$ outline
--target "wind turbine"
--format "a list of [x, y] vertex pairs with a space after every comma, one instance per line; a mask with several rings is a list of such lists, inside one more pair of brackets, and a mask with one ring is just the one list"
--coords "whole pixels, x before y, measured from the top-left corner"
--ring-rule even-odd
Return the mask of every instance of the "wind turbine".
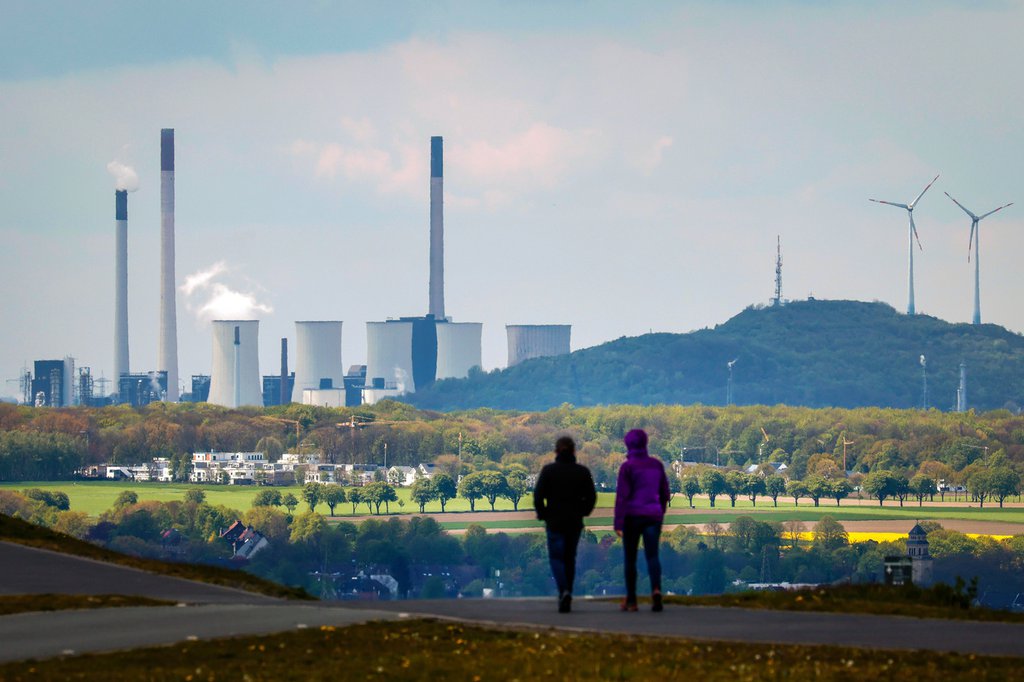
[[1013, 204], [1012, 202], [992, 210], [980, 216], [974, 214], [949, 194], [945, 192], [946, 196], [959, 206], [972, 220], [968, 256], [968, 262], [970, 262], [971, 249], [974, 248], [975, 264], [975, 284], [973, 324], [981, 325], [980, 302], [980, 262], [979, 245], [980, 221], [989, 216]]
[[908, 212], [909, 220], [909, 264], [908, 287], [909, 292], [907, 314], [910, 315], [915, 315], [915, 309], [913, 257], [913, 244], [916, 238], [920, 250], [923, 250], [916, 229], [913, 217], [913, 211], [918, 202], [925, 193], [940, 176], [936, 175], [935, 177], [913, 201], [908, 204], [899, 203], [873, 199], [869, 199], [869, 201], [899, 207], [904, 209]]

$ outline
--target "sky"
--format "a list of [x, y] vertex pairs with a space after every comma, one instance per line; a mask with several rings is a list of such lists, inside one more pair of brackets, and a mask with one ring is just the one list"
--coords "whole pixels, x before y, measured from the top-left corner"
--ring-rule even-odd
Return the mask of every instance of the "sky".
[[[210, 372], [210, 318], [260, 318], [261, 373], [276, 372], [281, 336], [294, 341], [294, 320], [343, 319], [343, 363], [366, 362], [365, 322], [427, 312], [429, 137], [445, 138], [446, 311], [455, 321], [483, 322], [483, 361], [487, 370], [506, 365], [505, 324], [570, 323], [573, 350], [651, 331], [684, 332], [714, 325], [773, 296], [776, 237], [782, 237], [784, 297], [878, 300], [906, 310], [908, 233], [905, 211], [868, 202], [868, 197], [909, 203], [936, 174], [942, 175], [914, 212], [923, 250], [915, 253], [917, 311], [955, 322], [971, 320], [974, 264], [967, 263], [970, 220], [942, 192], [949, 192], [977, 214], [1024, 197], [1022, 183], [1024, 84], [1024, 2], [518, 2], [45, 2], [5, 0], [0, 32], [0, 379], [14, 379], [25, 362], [67, 356], [110, 378], [113, 362], [114, 163], [134, 169], [139, 189], [129, 195], [129, 322], [132, 371], [156, 369], [159, 304], [159, 132], [166, 126], [176, 130], [176, 212], [180, 375]], [[1023, 332], [1024, 202], [986, 219], [981, 226], [982, 320]], [[5, 383], [0, 395], [17, 395], [16, 383]]]

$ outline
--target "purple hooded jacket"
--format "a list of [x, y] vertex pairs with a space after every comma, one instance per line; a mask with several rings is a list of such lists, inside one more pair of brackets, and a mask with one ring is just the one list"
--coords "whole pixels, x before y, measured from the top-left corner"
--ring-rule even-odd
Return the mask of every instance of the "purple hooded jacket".
[[624, 441], [627, 447], [627, 458], [619, 469], [616, 493], [614, 530], [623, 530], [626, 516], [639, 516], [657, 519], [663, 519], [671, 494], [668, 481], [662, 462], [647, 453], [647, 435], [643, 430], [635, 429], [626, 434]]

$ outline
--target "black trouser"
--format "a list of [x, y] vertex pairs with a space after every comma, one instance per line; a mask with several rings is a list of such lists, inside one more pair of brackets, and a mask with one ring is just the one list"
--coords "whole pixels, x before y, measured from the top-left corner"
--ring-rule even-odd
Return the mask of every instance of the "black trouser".
[[637, 566], [638, 550], [641, 537], [643, 538], [644, 552], [652, 591], [661, 591], [661, 567], [658, 553], [662, 520], [657, 518], [637, 516], [626, 516], [624, 521], [623, 536], [623, 541], [625, 556], [625, 575], [627, 595], [627, 602], [636, 603]]
[[578, 542], [582, 531], [582, 527], [570, 528], [549, 528], [547, 530], [547, 540], [551, 570], [560, 595], [573, 590]]

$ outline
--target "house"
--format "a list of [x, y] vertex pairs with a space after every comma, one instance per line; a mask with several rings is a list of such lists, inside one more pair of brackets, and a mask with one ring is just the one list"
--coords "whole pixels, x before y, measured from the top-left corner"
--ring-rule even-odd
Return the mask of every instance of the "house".
[[437, 466], [433, 464], [420, 463], [417, 468], [421, 477], [425, 478], [430, 479], [438, 472]]
[[251, 526], [247, 526], [237, 519], [231, 526], [221, 532], [219, 537], [226, 542], [231, 544], [233, 551], [233, 560], [244, 561], [251, 559], [256, 554], [270, 545], [269, 540]]
[[415, 483], [418, 473], [418, 469], [410, 466], [392, 466], [387, 471], [387, 481], [393, 485], [404, 486], [410, 486]]
[[348, 476], [344, 465], [328, 464], [319, 464], [314, 466], [310, 466], [305, 473], [305, 482], [308, 483], [312, 482], [326, 484], [346, 484]]
[[377, 472], [383, 468], [374, 464], [345, 464], [338, 466], [342, 466], [347, 474], [352, 485], [361, 486], [374, 482], [377, 476]]
[[775, 474], [781, 475], [789, 468], [785, 463], [775, 462], [776, 463], [752, 464], [745, 469], [745, 472], [749, 474], [757, 474], [764, 476]]

